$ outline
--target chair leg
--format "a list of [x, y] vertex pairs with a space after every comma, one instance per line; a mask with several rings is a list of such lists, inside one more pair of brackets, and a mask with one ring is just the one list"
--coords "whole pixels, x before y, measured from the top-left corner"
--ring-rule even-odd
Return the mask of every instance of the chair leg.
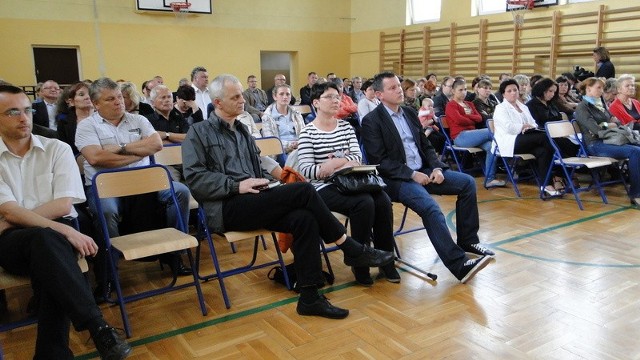
[[231, 305], [224, 283], [224, 277], [221, 272], [219, 263], [217, 255], [211, 234], [206, 223], [206, 217], [204, 213], [204, 210], [200, 208], [198, 211], [198, 216], [203, 226], [203, 232], [208, 243], [210, 253], [215, 270], [215, 274], [203, 277], [205, 281], [210, 279], [217, 278], [221, 291], [226, 308], [229, 309]]
[[592, 174], [593, 179], [596, 187], [602, 199], [604, 204], [608, 204], [608, 201], [605, 193], [604, 192], [600, 179], [600, 176], [598, 171], [594, 171]]
[[266, 250], [267, 250], [267, 244], [264, 238], [264, 236], [260, 235], [260, 237], [262, 241], [263, 249]]
[[515, 193], [517, 197], [521, 197], [518, 186], [517, 185], [517, 180], [514, 179], [513, 175], [513, 171], [515, 168], [515, 166], [512, 167], [508, 160], [506, 158], [502, 157], [501, 158], [502, 160], [510, 182], [511, 182]]
[[333, 250], [327, 250], [325, 245], [322, 239], [321, 238], [320, 243], [321, 251], [325, 260], [326, 265], [327, 267], [327, 271], [335, 280], [335, 276], [327, 253]]
[[[187, 249], [187, 254], [192, 271], [194, 281], [194, 285], [196, 288], [198, 299], [201, 309], [203, 316], [207, 316], [207, 311], [206, 306], [204, 302], [204, 299], [200, 284], [198, 272], [198, 267], [194, 259], [191, 249]], [[199, 251], [199, 245], [197, 249]]]
[[[285, 281], [285, 285], [287, 289], [292, 290], [294, 285], [289, 283], [289, 277], [283, 257], [279, 247], [278, 240], [276, 235], [273, 231], [271, 234], [278, 258], [279, 263], [282, 269]], [[263, 244], [266, 250], [265, 238], [261, 235], [260, 237], [262, 238]]]
[[118, 272], [116, 263], [114, 261], [113, 256], [111, 256], [111, 252], [108, 248], [106, 252], [109, 261], [109, 265], [111, 269], [113, 283], [115, 288], [117, 298], [117, 302], [120, 309], [122, 319], [126, 337], [130, 338], [132, 335], [131, 329], [127, 313], [126, 314], [125, 302], [120, 285]]

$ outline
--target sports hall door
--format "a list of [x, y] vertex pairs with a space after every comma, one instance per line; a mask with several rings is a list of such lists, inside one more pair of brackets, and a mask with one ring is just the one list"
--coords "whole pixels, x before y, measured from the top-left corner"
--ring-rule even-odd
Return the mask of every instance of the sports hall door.
[[78, 48], [44, 47], [35, 47], [34, 45], [33, 50], [35, 68], [36, 82], [43, 82], [49, 80], [53, 80], [60, 84], [71, 84], [80, 81], [78, 55]]

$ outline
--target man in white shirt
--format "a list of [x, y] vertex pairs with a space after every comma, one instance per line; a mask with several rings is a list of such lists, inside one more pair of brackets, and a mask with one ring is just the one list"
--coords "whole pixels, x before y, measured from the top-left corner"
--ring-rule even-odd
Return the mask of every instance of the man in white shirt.
[[72, 204], [83, 202], [85, 198], [78, 170], [70, 147], [65, 143], [31, 134], [32, 120], [32, 108], [29, 99], [20, 88], [8, 85], [0, 85], [0, 265], [9, 273], [30, 276], [33, 288], [38, 300], [38, 329], [34, 358], [73, 359], [73, 355], [69, 347], [69, 319], [77, 330], [89, 330], [101, 358], [124, 359], [131, 351], [131, 347], [117, 335], [116, 331], [105, 322], [86, 281], [77, 263], [77, 256], [94, 256], [99, 248], [93, 240], [70, 226], [76, 214]]
[[[144, 166], [150, 163], [149, 157], [162, 149], [162, 141], [159, 134], [145, 117], [125, 111], [123, 98], [118, 84], [108, 78], [101, 78], [91, 83], [90, 94], [96, 111], [92, 116], [79, 123], [76, 131], [75, 144], [85, 158], [84, 164], [85, 184], [90, 187], [94, 175], [100, 170]], [[166, 209], [166, 225], [171, 226], [177, 223], [178, 210], [182, 215], [182, 219], [188, 225], [190, 191], [184, 184], [174, 181], [173, 185], [179, 205], [179, 210], [169, 201], [171, 194], [169, 190], [158, 192], [158, 202], [170, 204]], [[101, 206], [107, 220], [108, 231], [111, 237], [119, 236], [119, 224], [123, 212], [121, 199], [101, 199]], [[172, 270], [180, 275], [192, 274], [190, 270], [184, 267], [178, 257], [166, 258]], [[97, 220], [97, 207], [91, 188], [87, 192], [89, 209]], [[94, 224], [99, 233], [101, 228], [96, 220]], [[97, 284], [102, 286], [108, 288], [108, 284]]]
[[199, 66], [193, 69], [191, 73], [191, 79], [192, 85], [196, 93], [196, 103], [201, 110], [203, 115], [204, 119], [208, 119], [208, 111], [207, 113], [208, 106], [211, 102], [208, 86], [208, 78], [209, 76], [206, 68]]

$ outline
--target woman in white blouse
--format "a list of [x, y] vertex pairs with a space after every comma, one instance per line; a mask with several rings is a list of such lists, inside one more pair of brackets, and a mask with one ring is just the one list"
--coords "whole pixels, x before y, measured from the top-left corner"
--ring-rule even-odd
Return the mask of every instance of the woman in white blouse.
[[[311, 91], [311, 102], [317, 112], [316, 118], [303, 129], [300, 135], [298, 149], [299, 170], [314, 186], [329, 209], [348, 216], [350, 220], [351, 234], [354, 239], [363, 244], [370, 244], [372, 232], [375, 248], [393, 252], [393, 218], [391, 201], [385, 191], [348, 194], [341, 193], [335, 185], [323, 181], [340, 169], [361, 165], [362, 156], [353, 127], [346, 121], [337, 118], [341, 97], [336, 85], [332, 82], [323, 84], [315, 84]], [[364, 286], [370, 286], [374, 284], [368, 267], [353, 267], [356, 282]], [[400, 276], [393, 262], [380, 268], [381, 275], [391, 282], [400, 283]]]
[[381, 102], [376, 98], [375, 93], [372, 86], [373, 82], [372, 80], [368, 80], [363, 83], [361, 89], [365, 95], [358, 103], [358, 112], [360, 123], [362, 123], [362, 120], [366, 114], [367, 114], [377, 107]]
[[[530, 153], [536, 157], [538, 177], [544, 179], [553, 157], [553, 149], [543, 131], [537, 130], [538, 126], [525, 105], [519, 101], [519, 86], [517, 80], [509, 79], [500, 84], [499, 92], [503, 95], [504, 101], [496, 106], [493, 116], [495, 132], [494, 136], [500, 151], [500, 156], [511, 157], [516, 153]], [[560, 194], [553, 186], [542, 184], [544, 192], [550, 196], [556, 196]]]

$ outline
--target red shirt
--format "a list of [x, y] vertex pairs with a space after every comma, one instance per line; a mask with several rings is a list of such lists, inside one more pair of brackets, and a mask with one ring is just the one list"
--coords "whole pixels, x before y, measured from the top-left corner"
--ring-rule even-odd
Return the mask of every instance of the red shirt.
[[464, 101], [464, 102], [471, 110], [471, 114], [466, 114], [465, 110], [456, 100], [452, 100], [447, 103], [445, 110], [445, 114], [450, 130], [450, 136], [452, 140], [456, 138], [461, 131], [468, 130], [476, 130], [475, 124], [483, 121], [482, 117], [475, 107], [472, 102]]
[[[624, 105], [617, 97], [612, 103], [609, 108], [610, 113], [618, 119], [622, 124], [626, 125], [626, 124], [638, 122], [638, 120], [634, 119], [627, 111]], [[633, 108], [634, 106], [636, 110], [640, 114], [640, 102], [635, 99], [631, 99]]]

